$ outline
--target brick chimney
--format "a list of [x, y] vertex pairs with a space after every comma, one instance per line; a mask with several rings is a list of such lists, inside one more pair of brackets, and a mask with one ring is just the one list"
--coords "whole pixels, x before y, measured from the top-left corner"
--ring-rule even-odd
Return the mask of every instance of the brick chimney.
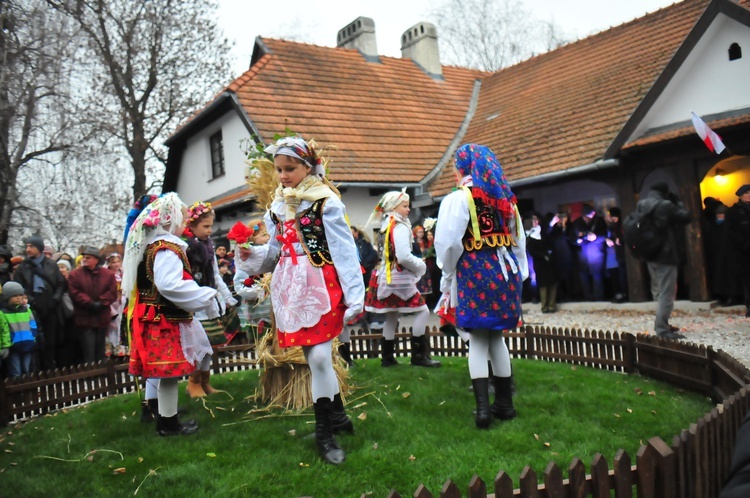
[[421, 68], [433, 78], [442, 78], [442, 67], [440, 63], [436, 28], [433, 24], [426, 22], [422, 22], [415, 25], [403, 33], [401, 40], [401, 46], [402, 58], [410, 58]]
[[337, 37], [337, 47], [349, 49], [357, 49], [367, 60], [379, 60], [375, 32], [375, 25], [373, 19], [366, 17], [359, 17], [339, 31]]

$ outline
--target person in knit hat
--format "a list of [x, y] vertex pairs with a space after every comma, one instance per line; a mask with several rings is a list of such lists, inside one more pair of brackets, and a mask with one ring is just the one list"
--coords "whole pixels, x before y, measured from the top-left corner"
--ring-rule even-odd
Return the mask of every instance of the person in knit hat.
[[[2, 298], [0, 306], [0, 348], [5, 348], [5, 343], [2, 336], [8, 330], [10, 340], [8, 356], [8, 372], [10, 377], [18, 377], [31, 372], [32, 359], [39, 331], [34, 314], [28, 306], [23, 303], [26, 295], [24, 288], [17, 282], [11, 281], [4, 284], [2, 288]], [[0, 349], [0, 358], [4, 354]]]
[[60, 316], [60, 308], [63, 294], [66, 287], [65, 281], [57, 265], [54, 261], [43, 254], [45, 244], [41, 237], [35, 235], [24, 240], [25, 245], [26, 259], [20, 263], [14, 272], [14, 280], [22, 286], [28, 298], [29, 304], [33, 310], [40, 329], [44, 331], [45, 340], [41, 343], [40, 356], [42, 369], [49, 370], [57, 368], [59, 362], [63, 362], [62, 353], [63, 337]]

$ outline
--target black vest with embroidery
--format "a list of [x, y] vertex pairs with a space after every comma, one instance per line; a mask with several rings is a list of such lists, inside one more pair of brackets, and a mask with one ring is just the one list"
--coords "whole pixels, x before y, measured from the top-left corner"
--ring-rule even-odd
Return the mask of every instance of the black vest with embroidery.
[[[323, 221], [323, 210], [326, 198], [315, 200], [309, 208], [296, 214], [296, 226], [300, 235], [300, 242], [311, 264], [316, 267], [320, 267], [326, 264], [333, 264], [326, 237]], [[279, 218], [272, 211], [271, 218], [277, 228], [277, 234], [283, 234], [283, 227]]]
[[179, 245], [165, 240], [160, 240], [147, 246], [143, 259], [138, 266], [137, 283], [139, 298], [139, 302], [146, 305], [144, 316], [148, 321], [158, 321], [162, 316], [168, 321], [182, 322], [192, 320], [193, 313], [180, 308], [159, 293], [154, 283], [154, 263], [157, 252], [161, 250], [170, 250], [179, 256], [183, 264], [183, 271], [191, 274], [190, 265], [185, 254]]
[[504, 246], [508, 247], [517, 245], [515, 241], [511, 235], [508, 227], [501, 218], [500, 213], [495, 207], [489, 205], [476, 195], [472, 195], [475, 205], [480, 235], [480, 240], [476, 240], [472, 231], [472, 226], [471, 217], [466, 231], [462, 240], [466, 251], [473, 251], [488, 247], [492, 248]]

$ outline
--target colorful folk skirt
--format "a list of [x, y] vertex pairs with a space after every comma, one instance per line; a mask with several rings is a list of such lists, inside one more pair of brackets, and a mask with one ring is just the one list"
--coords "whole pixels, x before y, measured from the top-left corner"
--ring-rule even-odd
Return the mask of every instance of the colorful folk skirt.
[[428, 308], [421, 294], [414, 287], [414, 294], [406, 299], [394, 293], [392, 293], [386, 297], [381, 299], [378, 298], [379, 278], [379, 271], [373, 271], [371, 277], [365, 300], [365, 310], [372, 313], [386, 313], [390, 312], [411, 313], [418, 312]]
[[[521, 300], [522, 282], [520, 272], [513, 273], [511, 265], [505, 260], [500, 261], [497, 250], [492, 248], [462, 253], [456, 268], [457, 291], [456, 326], [463, 329], [472, 329], [477, 328], [495, 330], [503, 330], [514, 329], [521, 325]], [[501, 264], [505, 265], [507, 280], [502, 271]], [[511, 257], [518, 264], [513, 252], [507, 252]]]
[[144, 305], [138, 305], [133, 321], [133, 326], [129, 368], [130, 374], [149, 378], [160, 378], [179, 377], [188, 375], [195, 370], [196, 364], [187, 360], [184, 355], [181, 340], [180, 322], [168, 321], [162, 317], [159, 321], [144, 321], [142, 312], [138, 315], [138, 309]]

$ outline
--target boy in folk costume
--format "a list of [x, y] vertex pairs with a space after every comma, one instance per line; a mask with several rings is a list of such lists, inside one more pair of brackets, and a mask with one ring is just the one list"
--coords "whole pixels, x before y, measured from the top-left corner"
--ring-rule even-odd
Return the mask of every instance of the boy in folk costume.
[[311, 373], [311, 388], [316, 422], [315, 435], [318, 448], [326, 463], [341, 464], [346, 456], [334, 437], [334, 432], [341, 430], [352, 431], [354, 427], [345, 412], [332, 360], [332, 340], [340, 334], [345, 323], [363, 310], [364, 288], [355, 244], [346, 220], [345, 207], [325, 178], [325, 169], [315, 150], [300, 137], [285, 137], [265, 149], [272, 155], [280, 183], [264, 220], [271, 240], [264, 246], [240, 247], [235, 260], [236, 268], [252, 276], [272, 271], [271, 296], [280, 347], [301, 346]]
[[[210, 204], [202, 202], [196, 202], [188, 210], [188, 218], [184, 234], [187, 245], [186, 253], [193, 277], [196, 283], [202, 287], [209, 287], [218, 291], [216, 313], [208, 314], [203, 310], [197, 311], [194, 317], [200, 321], [207, 334], [210, 345], [221, 345], [226, 343], [225, 332], [225, 327], [219, 319], [227, 310], [227, 306], [235, 306], [238, 302], [232, 295], [220, 273], [211, 238], [213, 224], [215, 216]], [[190, 374], [187, 387], [187, 393], [192, 398], [213, 394], [217, 391], [210, 385], [211, 355], [204, 357], [195, 372]], [[230, 334], [235, 334], [238, 330], [233, 330]]]
[[129, 305], [132, 309], [132, 340], [129, 373], [151, 379], [159, 379], [157, 432], [163, 436], [193, 434], [198, 428], [194, 421], [181, 422], [177, 416], [178, 382], [180, 377], [193, 373], [204, 357], [212, 353], [212, 349], [201, 323], [192, 316], [197, 310], [217, 314], [216, 289], [199, 286], [193, 279], [185, 251], [187, 244], [178, 237], [184, 232], [187, 209], [176, 193], [167, 193], [146, 206], [129, 229], [124, 255], [122, 289], [124, 294], [130, 297]]
[[[479, 429], [488, 428], [493, 418], [510, 419], [516, 415], [512, 400], [510, 357], [502, 332], [519, 326], [521, 317], [521, 294], [523, 282], [528, 276], [525, 239], [516, 202], [497, 159], [488, 147], [468, 143], [458, 149], [455, 156], [455, 173], [458, 189], [447, 196], [441, 203], [434, 240], [438, 265], [442, 268], [441, 289], [443, 296], [438, 306], [440, 316], [454, 316], [457, 329], [463, 338], [469, 341], [469, 369], [477, 406], [475, 422]], [[492, 365], [495, 402], [489, 406], [489, 375], [488, 358]]]
[[413, 235], [409, 217], [409, 196], [404, 190], [385, 193], [378, 203], [367, 224], [380, 216], [381, 222], [377, 244], [380, 262], [372, 274], [367, 294], [365, 309], [369, 312], [386, 315], [383, 333], [381, 366], [386, 367], [399, 365], [394, 357], [395, 336], [399, 315], [403, 313], [414, 313], [411, 342], [411, 362], [412, 366], [441, 367], [441, 362], [431, 359], [429, 352], [429, 346], [425, 331], [430, 312], [423, 298], [417, 289], [417, 282], [425, 274], [426, 266], [423, 260], [412, 253]]

